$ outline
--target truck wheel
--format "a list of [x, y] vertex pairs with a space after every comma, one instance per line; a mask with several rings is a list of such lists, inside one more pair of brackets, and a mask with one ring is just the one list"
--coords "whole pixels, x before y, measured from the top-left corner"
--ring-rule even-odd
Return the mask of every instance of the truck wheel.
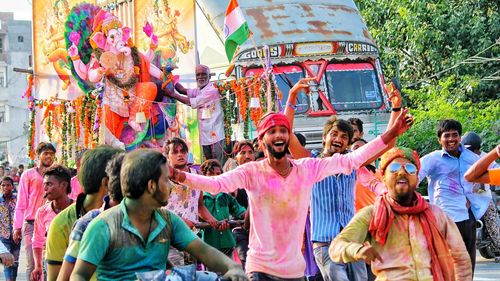
[[486, 247], [479, 248], [478, 250], [480, 254], [483, 258], [490, 259], [495, 258], [495, 255], [491, 247], [490, 246], [486, 246]]

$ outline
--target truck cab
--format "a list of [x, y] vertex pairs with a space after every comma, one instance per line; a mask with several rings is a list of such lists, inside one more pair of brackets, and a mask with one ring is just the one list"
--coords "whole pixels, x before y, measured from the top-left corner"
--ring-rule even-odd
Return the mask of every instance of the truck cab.
[[[322, 148], [322, 128], [325, 120], [334, 113], [344, 120], [355, 116], [364, 122], [364, 139], [372, 139], [385, 130], [389, 117], [387, 96], [384, 89], [384, 82], [378, 49], [369, 32], [353, 0], [314, 1], [303, 0], [279, 1], [254, 0], [238, 2], [253, 35], [241, 46], [233, 61], [237, 78], [257, 75], [263, 72], [266, 61], [271, 63], [276, 82], [284, 96], [280, 101], [282, 109], [286, 104], [289, 89], [300, 79], [306, 77], [316, 77], [311, 83], [311, 91], [310, 95], [300, 94], [297, 103], [294, 131], [304, 134], [307, 140], [307, 148], [314, 149]], [[225, 10], [228, 1], [208, 0], [198, 0], [201, 9], [216, 32], [221, 36]]]

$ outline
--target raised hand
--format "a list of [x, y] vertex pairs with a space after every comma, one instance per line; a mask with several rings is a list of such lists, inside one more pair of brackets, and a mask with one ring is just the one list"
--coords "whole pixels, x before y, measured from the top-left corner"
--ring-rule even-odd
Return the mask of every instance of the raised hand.
[[401, 108], [402, 104], [402, 99], [400, 91], [398, 90], [394, 84], [394, 83], [391, 82], [386, 88], [388, 96], [388, 98], [391, 103], [392, 108]]
[[309, 82], [315, 79], [315, 77], [307, 77], [309, 78], [304, 78], [300, 80], [290, 89], [289, 94], [291, 97], [292, 95], [294, 96], [298, 95], [299, 92], [303, 90], [307, 94], [309, 94], [310, 91], [309, 88], [310, 87]]

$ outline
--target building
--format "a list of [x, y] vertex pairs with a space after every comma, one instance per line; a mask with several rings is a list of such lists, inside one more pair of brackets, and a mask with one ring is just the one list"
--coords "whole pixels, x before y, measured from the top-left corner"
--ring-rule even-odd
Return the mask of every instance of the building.
[[31, 65], [32, 51], [32, 30], [31, 21], [15, 20], [12, 12], [0, 12], [0, 164], [8, 162], [12, 165], [16, 165], [21, 163], [26, 164], [29, 159], [27, 157], [27, 140], [29, 125], [29, 112], [26, 105], [26, 100], [21, 98], [27, 86], [27, 79], [26, 74], [14, 72], [14, 68], [28, 69]]

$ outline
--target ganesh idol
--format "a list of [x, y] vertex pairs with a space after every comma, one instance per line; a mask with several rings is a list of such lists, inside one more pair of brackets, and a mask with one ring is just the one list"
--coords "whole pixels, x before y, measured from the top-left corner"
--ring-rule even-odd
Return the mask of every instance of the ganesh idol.
[[132, 140], [123, 142], [123, 133], [129, 126], [139, 136], [145, 129], [146, 123], [152, 116], [152, 106], [157, 94], [157, 85], [151, 81], [151, 77], [162, 79], [162, 71], [152, 64], [133, 45], [128, 27], [124, 27], [117, 17], [107, 11], [100, 9], [93, 18], [88, 18], [87, 26], [91, 23], [92, 29], [88, 31], [88, 38], [84, 38], [91, 45], [91, 53], [86, 63], [80, 55], [84, 53], [81, 35], [81, 31], [68, 32], [68, 53], [72, 61], [74, 73], [78, 78], [94, 88], [98, 85], [103, 85], [103, 113], [105, 133], [105, 143], [123, 147]]

